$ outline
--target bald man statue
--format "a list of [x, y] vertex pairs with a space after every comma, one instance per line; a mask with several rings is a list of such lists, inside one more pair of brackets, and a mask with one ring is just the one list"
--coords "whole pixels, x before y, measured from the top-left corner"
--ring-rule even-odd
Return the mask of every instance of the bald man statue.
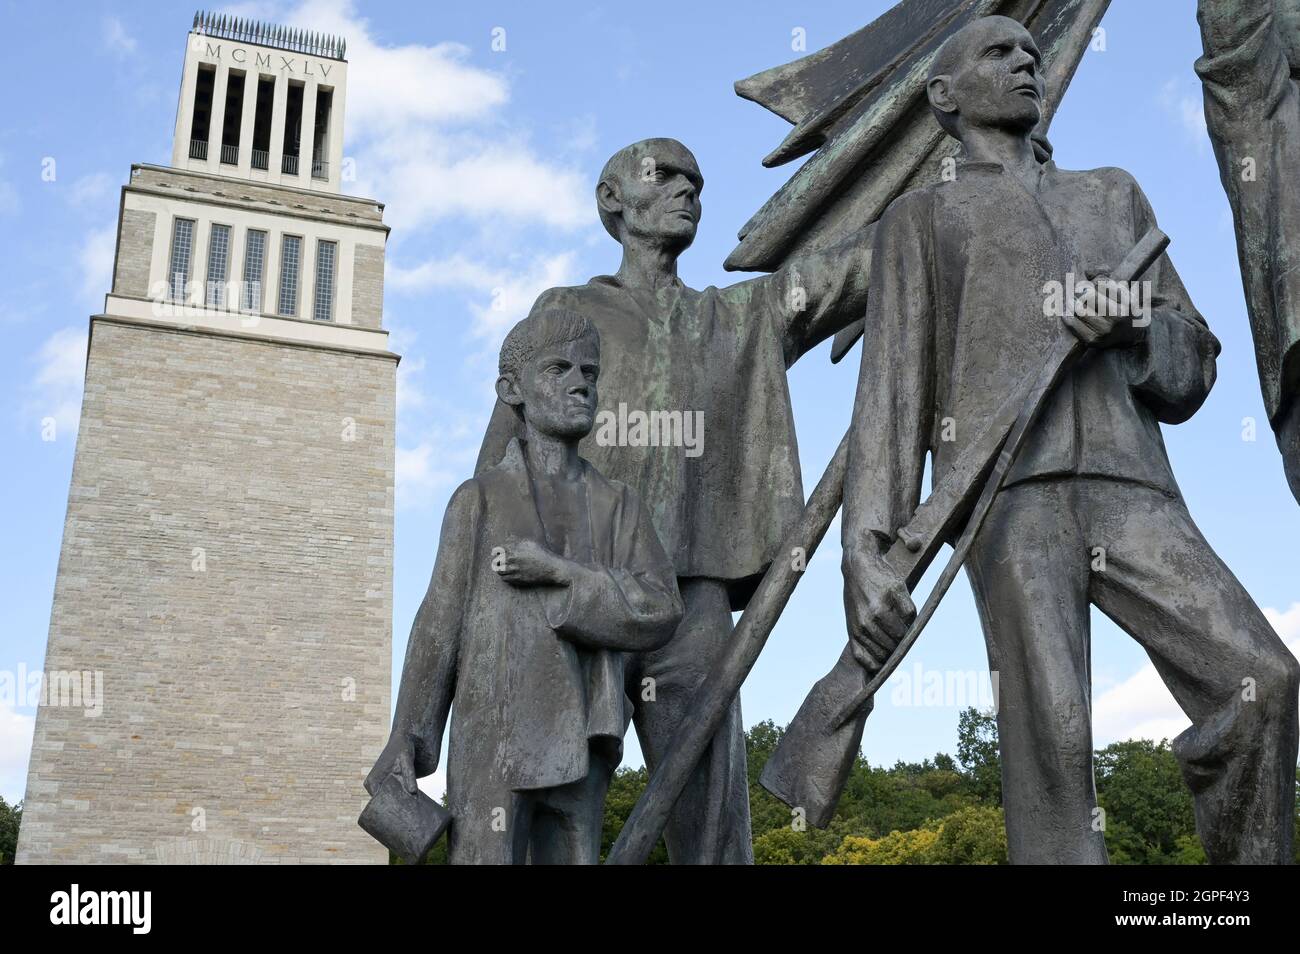
[[1300, 167], [1300, 90], [1294, 77], [1300, 70], [1300, 0], [1200, 0], [1198, 14], [1205, 53], [1194, 66], [1203, 83], [1206, 122], [1234, 216], [1239, 258], [1266, 412], [1275, 431], [1291, 491], [1300, 502], [1300, 193], [1295, 178]]
[[1198, 531], [1179, 492], [1162, 442], [1161, 424], [1178, 424], [1195, 413], [1213, 386], [1219, 344], [1193, 305], [1167, 255], [1153, 265], [1135, 294], [1101, 280], [1156, 222], [1139, 184], [1119, 168], [1067, 171], [1035, 157], [1030, 135], [1041, 115], [1040, 54], [1032, 36], [1015, 19], [988, 17], [971, 22], [944, 45], [931, 70], [926, 89], [934, 117], [962, 146], [953, 179], [905, 193], [888, 207], [876, 229], [864, 349], [848, 450], [842, 529], [847, 620], [869, 670], [885, 661], [914, 617], [916, 608], [883, 552], [917, 507], [927, 452], [938, 481], [997, 411], [1000, 400], [1037, 374], [1065, 327], [1088, 347], [1049, 397], [971, 549], [967, 569], [984, 630], [990, 670], [999, 674], [998, 724], [1009, 857], [1013, 863], [1105, 863], [1105, 817], [1096, 800], [1091, 716], [1090, 607], [1095, 605], [1139, 642], [1192, 724], [1172, 747], [1192, 794], [1198, 832], [1212, 863], [1287, 863], [1291, 857], [1300, 667], [1245, 590]]
[[[627, 686], [642, 748], [651, 771], [668, 750], [697, 687], [733, 633], [731, 611], [742, 608], [805, 503], [785, 371], [806, 351], [863, 315], [866, 299], [865, 249], [860, 241], [803, 258], [774, 273], [722, 288], [691, 289], [677, 278], [677, 258], [693, 242], [700, 217], [703, 179], [692, 152], [674, 139], [643, 140], [619, 151], [605, 164], [596, 189], [598, 211], [605, 228], [623, 247], [618, 272], [594, 278], [584, 285], [549, 289], [540, 296], [532, 311], [560, 308], [586, 315], [600, 330], [603, 363], [597, 427], [581, 444], [581, 454], [608, 477], [631, 486], [643, 499], [679, 579], [686, 613], [670, 644], [629, 664]], [[753, 863], [743, 728], [738, 698], [674, 808], [664, 836], [672, 863]], [[495, 466], [518, 429], [517, 418], [497, 407], [483, 444], [478, 468]]]

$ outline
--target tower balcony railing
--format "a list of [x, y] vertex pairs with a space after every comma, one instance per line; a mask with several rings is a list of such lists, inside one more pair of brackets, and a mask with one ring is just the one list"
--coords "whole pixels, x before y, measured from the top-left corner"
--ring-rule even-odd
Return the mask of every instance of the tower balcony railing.
[[297, 175], [299, 167], [299, 157], [295, 155], [284, 154], [282, 157], [281, 170], [283, 174], [292, 175]]
[[311, 174], [312, 178], [326, 180], [329, 176], [329, 165], [327, 161], [313, 157], [311, 165]]
[[251, 150], [251, 166], [253, 169], [266, 170], [269, 168], [269, 150], [259, 149], [255, 148]]
[[189, 158], [199, 160], [206, 160], [208, 155], [208, 142], [204, 140], [191, 139], [189, 147]]
[[238, 165], [239, 159], [239, 148], [238, 144], [223, 144], [221, 147], [221, 156], [220, 160], [222, 164]]

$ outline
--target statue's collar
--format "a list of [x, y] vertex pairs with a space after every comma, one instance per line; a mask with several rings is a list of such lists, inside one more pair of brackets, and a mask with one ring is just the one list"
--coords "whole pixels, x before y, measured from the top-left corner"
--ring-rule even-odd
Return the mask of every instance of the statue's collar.
[[[599, 275], [590, 279], [589, 284], [602, 284], [611, 286], [630, 291], [643, 290], [632, 288], [623, 283], [616, 275]], [[674, 276], [671, 285], [666, 287], [671, 287], [679, 290], [685, 287], [679, 276]]]
[[[956, 161], [956, 169], [959, 176], [973, 173], [977, 174], [1000, 175], [1005, 172], [1005, 168], [1000, 162], [964, 159], [959, 156]], [[1056, 171], [1056, 164], [1051, 159], [1039, 165], [1040, 176], [1049, 175]]]

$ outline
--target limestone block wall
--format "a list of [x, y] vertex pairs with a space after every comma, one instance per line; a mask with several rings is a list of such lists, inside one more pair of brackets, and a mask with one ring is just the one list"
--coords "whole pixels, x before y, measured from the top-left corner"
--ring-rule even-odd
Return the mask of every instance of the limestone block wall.
[[197, 860], [383, 863], [387, 853], [355, 824], [367, 797], [361, 782], [385, 740], [390, 710], [395, 381], [396, 357], [100, 318], [93, 319], [85, 393], [50, 626], [46, 670], [102, 674], [103, 706], [96, 716], [83, 705], [45, 705], [38, 709], [18, 862], [142, 862]]

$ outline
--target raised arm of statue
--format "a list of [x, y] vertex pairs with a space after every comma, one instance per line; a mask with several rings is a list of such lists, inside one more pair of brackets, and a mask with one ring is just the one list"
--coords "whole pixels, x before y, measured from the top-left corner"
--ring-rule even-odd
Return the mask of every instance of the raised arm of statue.
[[873, 228], [852, 235], [832, 247], [792, 259], [772, 274], [737, 284], [725, 290], [726, 294], [749, 294], [749, 308], [759, 310], [758, 318], [770, 321], [780, 335], [787, 367], [791, 366], [803, 355], [840, 330], [863, 317], [867, 302]]

